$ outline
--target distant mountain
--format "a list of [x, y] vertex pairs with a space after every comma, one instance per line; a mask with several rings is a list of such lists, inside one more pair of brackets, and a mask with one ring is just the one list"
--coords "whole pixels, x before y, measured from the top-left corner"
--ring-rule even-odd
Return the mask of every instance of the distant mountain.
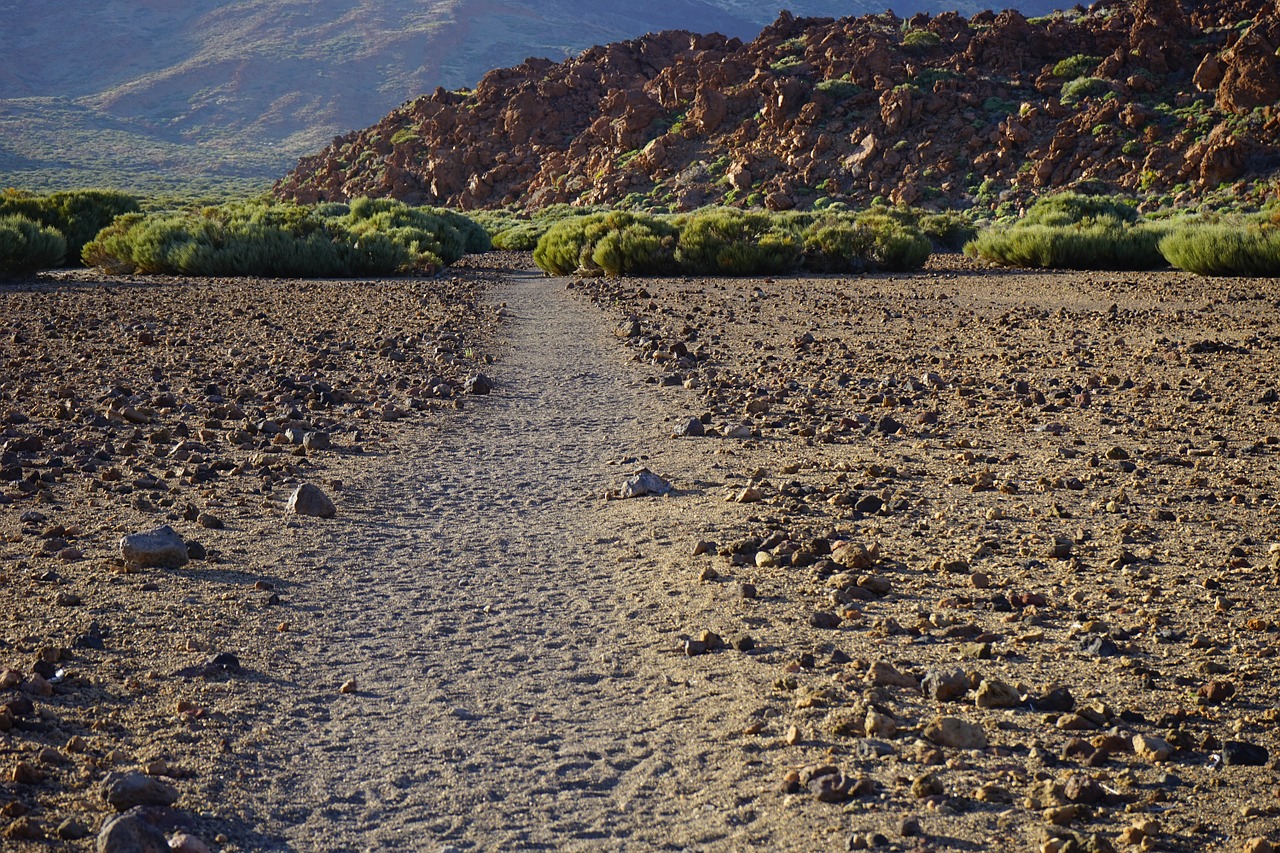
[[[395, 106], [434, 89], [472, 86], [488, 71], [540, 56], [560, 61], [587, 48], [672, 28], [749, 39], [776, 17], [782, 0], [659, 0], [652, 2], [545, 0], [201, 0], [59, 0], [0, 0], [0, 28], [7, 40], [0, 58], [0, 184], [25, 186], [105, 183], [152, 190], [174, 183], [263, 183], [336, 135], [372, 123]], [[806, 0], [788, 4], [795, 15], [836, 17], [892, 10], [901, 16], [955, 8], [968, 14], [982, 7], [975, 3]], [[1044, 0], [1025, 0], [1014, 4], [1027, 15], [1046, 13], [1053, 4]]]

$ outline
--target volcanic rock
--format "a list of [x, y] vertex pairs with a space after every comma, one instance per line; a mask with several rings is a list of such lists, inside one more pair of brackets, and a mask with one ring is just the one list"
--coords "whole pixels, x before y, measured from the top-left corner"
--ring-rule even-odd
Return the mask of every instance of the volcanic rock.
[[189, 560], [187, 545], [179, 535], [168, 525], [164, 525], [149, 532], [126, 535], [120, 541], [119, 545], [121, 556], [126, 563], [140, 567], [179, 568], [187, 564]]
[[318, 487], [309, 483], [304, 483], [297, 487], [291, 495], [286, 506], [286, 511], [294, 514], [324, 518], [333, 518], [336, 514], [336, 507], [331, 499]]

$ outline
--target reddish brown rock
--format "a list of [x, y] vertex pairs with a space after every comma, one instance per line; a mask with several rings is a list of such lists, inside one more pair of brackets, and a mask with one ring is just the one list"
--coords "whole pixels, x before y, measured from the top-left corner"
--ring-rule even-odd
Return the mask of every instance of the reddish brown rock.
[[1247, 29], [1236, 42], [1222, 57], [1222, 77], [1217, 90], [1216, 102], [1221, 109], [1236, 113], [1245, 113], [1257, 107], [1275, 105], [1280, 99], [1280, 56], [1276, 55], [1280, 47], [1280, 21], [1274, 11], [1271, 15], [1259, 20]]
[[[1082, 181], [1114, 191], [1166, 192], [1186, 182], [1196, 194], [1228, 181], [1273, 175], [1280, 145], [1265, 113], [1244, 124], [1201, 109], [1179, 111], [1214, 91], [1219, 109], [1242, 114], [1280, 101], [1280, 16], [1274, 10], [1219, 0], [1207, 7], [1184, 0], [1140, 0], [1128, 8], [1030, 20], [1018, 13], [918, 16], [908, 26], [936, 34], [940, 43], [924, 51], [905, 46], [898, 26], [887, 28], [878, 16], [832, 20], [782, 16], [750, 43], [673, 31], [595, 48], [560, 64], [538, 59], [488, 73], [472, 93], [436, 92], [405, 105], [373, 127], [337, 138], [326, 150], [304, 160], [274, 189], [278, 196], [307, 202], [373, 195], [473, 209], [519, 203], [528, 209], [559, 203], [610, 204], [635, 193], [677, 208], [725, 202], [804, 207], [825, 197], [861, 206], [880, 196], [900, 203], [949, 207], [989, 206]], [[1106, 79], [1110, 92], [1061, 101], [1066, 80], [1054, 73], [1061, 61], [1079, 55], [1103, 57], [1095, 68], [1070, 71]], [[707, 169], [723, 155], [731, 159], [729, 168]]]

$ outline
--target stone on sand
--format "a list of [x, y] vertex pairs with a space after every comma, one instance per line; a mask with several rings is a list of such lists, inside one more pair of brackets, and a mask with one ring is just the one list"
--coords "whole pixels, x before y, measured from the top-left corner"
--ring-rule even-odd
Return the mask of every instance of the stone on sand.
[[622, 488], [620, 495], [623, 498], [639, 497], [649, 495], [664, 495], [670, 492], [672, 488], [670, 483], [647, 469], [643, 468], [627, 479]]
[[162, 831], [146, 821], [135, 809], [115, 817], [104, 825], [97, 838], [96, 849], [98, 853], [170, 853], [169, 845], [165, 835]]
[[935, 717], [926, 728], [924, 734], [927, 739], [938, 745], [959, 749], [984, 749], [988, 744], [988, 740], [985, 732], [981, 726], [956, 717]]
[[124, 812], [136, 806], [170, 806], [179, 798], [179, 792], [172, 786], [160, 780], [139, 772], [112, 772], [103, 780], [102, 787], [104, 800], [119, 812]]
[[309, 483], [304, 483], [296, 488], [289, 498], [286, 511], [294, 514], [325, 518], [333, 518], [336, 514], [336, 508], [331, 499], [318, 487]]
[[188, 548], [182, 538], [168, 525], [163, 525], [151, 531], [126, 535], [120, 541], [119, 546], [121, 555], [125, 562], [139, 567], [180, 568], [189, 562]]

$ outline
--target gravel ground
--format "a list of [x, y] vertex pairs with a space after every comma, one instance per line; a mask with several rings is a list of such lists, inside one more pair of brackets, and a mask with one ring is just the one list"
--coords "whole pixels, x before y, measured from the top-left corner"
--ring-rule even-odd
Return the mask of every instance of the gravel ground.
[[[16, 603], [1, 620], [0, 831], [14, 849], [89, 849], [111, 813], [103, 788], [131, 770], [174, 787], [175, 806], [130, 814], [194, 849], [568, 848], [695, 849], [1091, 849], [1244, 850], [1252, 837], [1280, 843], [1277, 719], [1277, 426], [1275, 281], [1196, 279], [1193, 275], [989, 272], [946, 257], [921, 274], [764, 280], [556, 280], [522, 273], [525, 256], [474, 257], [437, 281], [323, 282], [99, 280], [86, 273], [1, 285], [0, 582]], [[202, 556], [179, 569], [139, 568], [119, 560], [118, 537], [168, 523]], [[322, 487], [339, 507], [334, 520], [290, 515], [284, 501], [302, 481]], [[671, 482], [668, 496], [606, 501], [642, 465]], [[462, 382], [481, 371], [497, 382], [492, 396], [464, 396]]]

